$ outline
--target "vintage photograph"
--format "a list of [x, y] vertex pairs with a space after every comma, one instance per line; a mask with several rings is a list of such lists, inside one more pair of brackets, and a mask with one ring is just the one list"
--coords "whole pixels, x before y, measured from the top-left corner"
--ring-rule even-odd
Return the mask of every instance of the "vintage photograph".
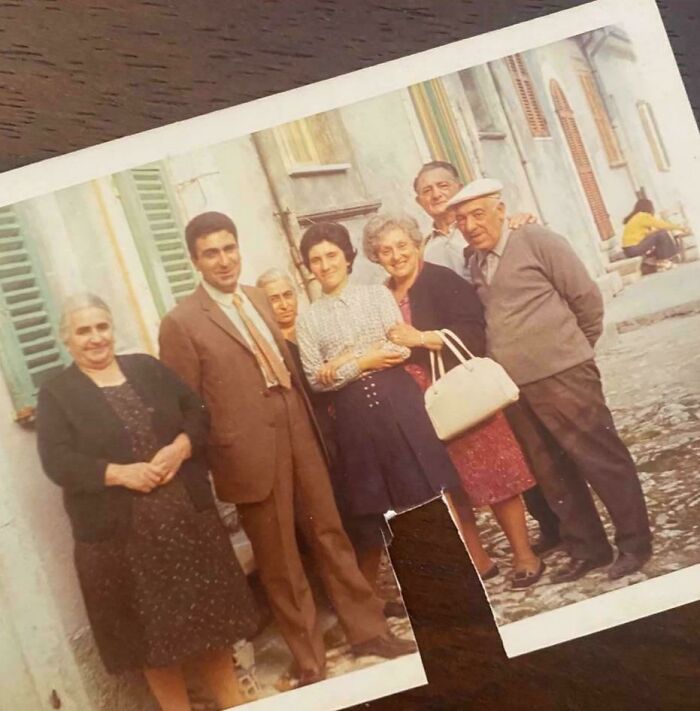
[[[0, 513], [17, 523], [4, 539], [7, 560], [22, 561], [14, 583], [2, 591], [11, 613], [1, 626], [21, 638], [24, 614], [41, 624], [30, 643], [68, 686], [76, 708], [129, 709], [337, 708], [426, 683], [420, 657], [390, 558], [391, 517], [442, 496], [483, 585], [509, 655], [530, 651], [695, 599], [697, 593], [674, 594], [673, 576], [700, 564], [700, 500], [695, 491], [700, 423], [700, 264], [698, 260], [697, 127], [678, 136], [682, 116], [692, 116], [684, 94], [673, 89], [667, 64], [650, 65], [649, 38], [668, 44], [652, 2], [645, 17], [597, 24], [597, 15], [567, 14], [556, 40], [475, 63], [453, 51], [451, 71], [251, 132], [183, 151], [164, 133], [159, 158], [113, 146], [132, 167], [111, 171], [96, 160], [92, 177], [0, 206], [0, 407], [5, 480]], [[42, 596], [41, 611], [27, 611], [21, 590]], [[210, 116], [219, 133], [224, 116]]]

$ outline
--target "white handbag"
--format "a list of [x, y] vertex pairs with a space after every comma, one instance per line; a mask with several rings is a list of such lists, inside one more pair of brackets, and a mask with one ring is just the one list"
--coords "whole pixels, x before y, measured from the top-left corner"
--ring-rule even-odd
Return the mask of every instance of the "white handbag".
[[[519, 389], [500, 364], [489, 358], [474, 356], [454, 333], [447, 329], [437, 331], [444, 343], [456, 357], [460, 364], [446, 373], [441, 352], [430, 351], [432, 384], [424, 394], [426, 410], [440, 440], [450, 440], [483, 421], [508, 405], [518, 400]], [[469, 356], [468, 361], [457, 347], [455, 343]], [[436, 378], [436, 360], [439, 376]]]

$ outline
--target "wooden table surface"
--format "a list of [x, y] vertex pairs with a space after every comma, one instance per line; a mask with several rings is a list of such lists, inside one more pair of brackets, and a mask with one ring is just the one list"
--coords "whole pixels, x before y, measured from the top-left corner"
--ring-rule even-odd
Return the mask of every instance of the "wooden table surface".
[[[243, 102], [580, 4], [580, 0], [289, 0], [285, 2], [205, 0], [0, 0], [0, 171]], [[442, 505], [436, 502], [393, 521], [396, 536], [392, 554], [423, 655], [430, 686], [356, 707], [373, 711], [535, 709], [539, 711], [700, 709], [700, 604], [691, 605], [509, 661], [504, 654], [485, 597]], [[665, 0], [659, 3], [697, 117], [700, 92], [699, 0]]]

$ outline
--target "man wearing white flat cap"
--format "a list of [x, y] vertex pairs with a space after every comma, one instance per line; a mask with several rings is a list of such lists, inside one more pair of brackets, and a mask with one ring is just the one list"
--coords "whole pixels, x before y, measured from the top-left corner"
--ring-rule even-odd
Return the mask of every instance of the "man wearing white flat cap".
[[[447, 161], [434, 160], [424, 164], [419, 170], [413, 181], [416, 202], [432, 220], [432, 230], [426, 237], [423, 247], [423, 261], [449, 268], [467, 281], [472, 282], [467, 262], [472, 250], [466, 245], [463, 237], [455, 222], [454, 210], [447, 207], [450, 199], [464, 187], [456, 167]], [[558, 519], [545, 499], [540, 489], [538, 485], [524, 492], [523, 497], [529, 513], [539, 523], [540, 535], [532, 545], [532, 550], [539, 555], [546, 553], [556, 547], [560, 542]], [[529, 222], [536, 221], [536, 217], [527, 212], [509, 217], [508, 225], [513, 229]]]
[[603, 330], [603, 300], [597, 287], [565, 238], [539, 225], [528, 224], [511, 231], [506, 228], [502, 183], [493, 179], [479, 179], [468, 184], [448, 201], [448, 208], [454, 209], [459, 230], [475, 251], [469, 265], [474, 284], [485, 309], [488, 354], [502, 364], [521, 389], [520, 401], [509, 419], [532, 464], [536, 478], [560, 520], [562, 540], [571, 560], [553, 576], [553, 582], [570, 582], [613, 561], [613, 553], [589, 489], [590, 485], [607, 509], [615, 529], [615, 541], [620, 554], [608, 570], [609, 579], [617, 579], [639, 570], [651, 556], [651, 535], [643, 493], [632, 457], [619, 437], [605, 399], [593, 349]]

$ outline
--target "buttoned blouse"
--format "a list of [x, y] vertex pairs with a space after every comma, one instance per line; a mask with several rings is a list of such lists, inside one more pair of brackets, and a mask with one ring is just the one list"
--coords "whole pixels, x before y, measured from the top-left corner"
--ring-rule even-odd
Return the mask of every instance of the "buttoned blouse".
[[[389, 290], [384, 285], [349, 285], [337, 296], [323, 295], [311, 305], [299, 319], [297, 325], [297, 338], [304, 370], [311, 387], [317, 391], [336, 390], [357, 379], [362, 375], [357, 359], [380, 342], [386, 351], [407, 357], [411, 354], [408, 348], [399, 346], [388, 340], [388, 332], [391, 327], [403, 321], [398, 305]], [[354, 357], [337, 369], [335, 382], [330, 386], [324, 385], [316, 379], [320, 368], [327, 362], [350, 351]]]

